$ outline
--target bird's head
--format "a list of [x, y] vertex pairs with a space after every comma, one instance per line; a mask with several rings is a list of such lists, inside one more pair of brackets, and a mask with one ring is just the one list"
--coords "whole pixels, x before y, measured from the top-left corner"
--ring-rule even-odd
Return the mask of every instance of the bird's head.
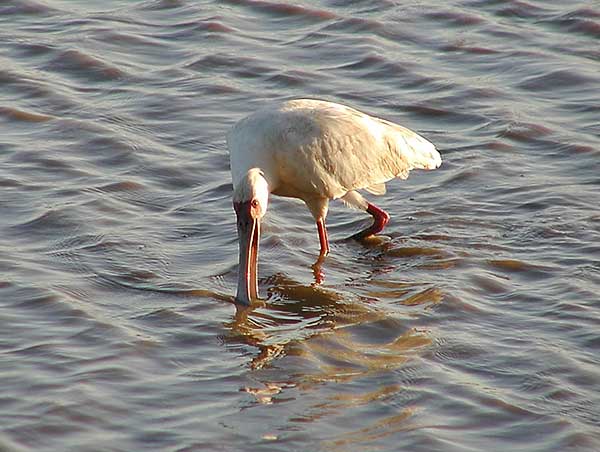
[[235, 186], [233, 196], [233, 206], [239, 219], [240, 213], [248, 215], [248, 218], [255, 218], [259, 220], [265, 215], [267, 209], [269, 192], [268, 184], [261, 170], [257, 168], [252, 168], [247, 172]]
[[265, 214], [267, 209], [269, 192], [268, 184], [261, 170], [257, 168], [251, 168], [236, 185], [233, 194], [233, 203], [237, 218], [237, 225], [239, 244], [239, 264], [238, 285], [236, 299], [243, 304], [249, 304], [254, 299], [258, 299], [257, 278], [257, 265], [260, 234], [260, 221]]

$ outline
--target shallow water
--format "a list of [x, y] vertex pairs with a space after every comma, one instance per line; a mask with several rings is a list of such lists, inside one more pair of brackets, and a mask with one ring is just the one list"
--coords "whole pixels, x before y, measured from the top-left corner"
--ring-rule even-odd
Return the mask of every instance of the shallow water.
[[[15, 0], [0, 3], [0, 450], [347, 451], [600, 450], [600, 45], [600, 8], [596, 2], [520, 1], [313, 1], [294, 6], [278, 1], [230, 0], [224, 2]], [[414, 172], [407, 181], [390, 181], [387, 194], [373, 201], [393, 215], [383, 238], [362, 245], [345, 239], [369, 221], [365, 215], [333, 202], [328, 219], [332, 249], [323, 266], [325, 281], [316, 286], [311, 266], [318, 254], [318, 238], [309, 211], [293, 200], [273, 199], [263, 229], [259, 272], [264, 306], [237, 312], [231, 301], [236, 285], [237, 249], [225, 133], [235, 121], [272, 100], [315, 97], [341, 102], [412, 128], [438, 145], [445, 163], [437, 172]]]

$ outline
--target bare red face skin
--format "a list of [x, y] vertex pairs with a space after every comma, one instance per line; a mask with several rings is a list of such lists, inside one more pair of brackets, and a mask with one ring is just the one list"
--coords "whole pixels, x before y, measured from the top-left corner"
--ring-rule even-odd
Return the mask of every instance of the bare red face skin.
[[260, 233], [260, 206], [258, 200], [252, 200], [243, 202], [234, 202], [234, 209], [236, 213], [239, 245], [239, 258], [238, 283], [236, 301], [245, 305], [249, 305], [254, 300], [258, 298], [257, 267], [258, 253]]

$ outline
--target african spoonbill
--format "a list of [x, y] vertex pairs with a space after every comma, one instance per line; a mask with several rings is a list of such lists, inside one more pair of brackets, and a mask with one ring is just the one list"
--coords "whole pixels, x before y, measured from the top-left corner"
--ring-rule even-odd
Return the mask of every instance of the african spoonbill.
[[227, 137], [233, 184], [233, 203], [236, 214], [239, 243], [239, 269], [236, 302], [246, 305], [258, 298], [257, 267], [261, 219], [266, 213], [270, 193], [280, 196], [298, 198], [304, 201], [316, 221], [320, 244], [320, 258], [328, 254], [329, 246], [325, 224], [330, 199], [340, 199], [346, 204], [365, 211], [374, 217], [373, 224], [353, 237], [360, 239], [380, 232], [388, 222], [389, 214], [364, 199], [356, 190], [363, 189], [375, 195], [385, 194], [385, 182], [395, 178], [406, 179], [411, 169], [435, 169], [441, 165], [441, 157], [434, 145], [411, 130], [383, 119], [373, 117], [346, 106], [321, 100], [298, 99], [280, 103], [260, 110], [241, 120], [232, 128]]

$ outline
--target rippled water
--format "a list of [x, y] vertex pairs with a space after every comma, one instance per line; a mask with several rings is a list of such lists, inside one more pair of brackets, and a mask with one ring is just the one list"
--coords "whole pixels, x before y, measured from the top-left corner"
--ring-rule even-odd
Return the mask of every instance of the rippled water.
[[[0, 450], [344, 451], [600, 450], [600, 5], [587, 1], [312, 1], [297, 5], [259, 0], [201, 2], [177, 0], [111, 1], [12, 0], [0, 3]], [[374, 201], [393, 215], [384, 238], [367, 245], [345, 240], [369, 219], [334, 202], [329, 217], [332, 252], [324, 264], [325, 282], [316, 286], [311, 266], [318, 254], [318, 238], [309, 211], [293, 200], [273, 199], [263, 230], [260, 261], [260, 290], [266, 299], [265, 306], [237, 313], [231, 301], [236, 285], [237, 249], [225, 133], [234, 122], [269, 101], [312, 96], [340, 102], [411, 127], [438, 145], [445, 161], [442, 168], [388, 184], [388, 193]]]

